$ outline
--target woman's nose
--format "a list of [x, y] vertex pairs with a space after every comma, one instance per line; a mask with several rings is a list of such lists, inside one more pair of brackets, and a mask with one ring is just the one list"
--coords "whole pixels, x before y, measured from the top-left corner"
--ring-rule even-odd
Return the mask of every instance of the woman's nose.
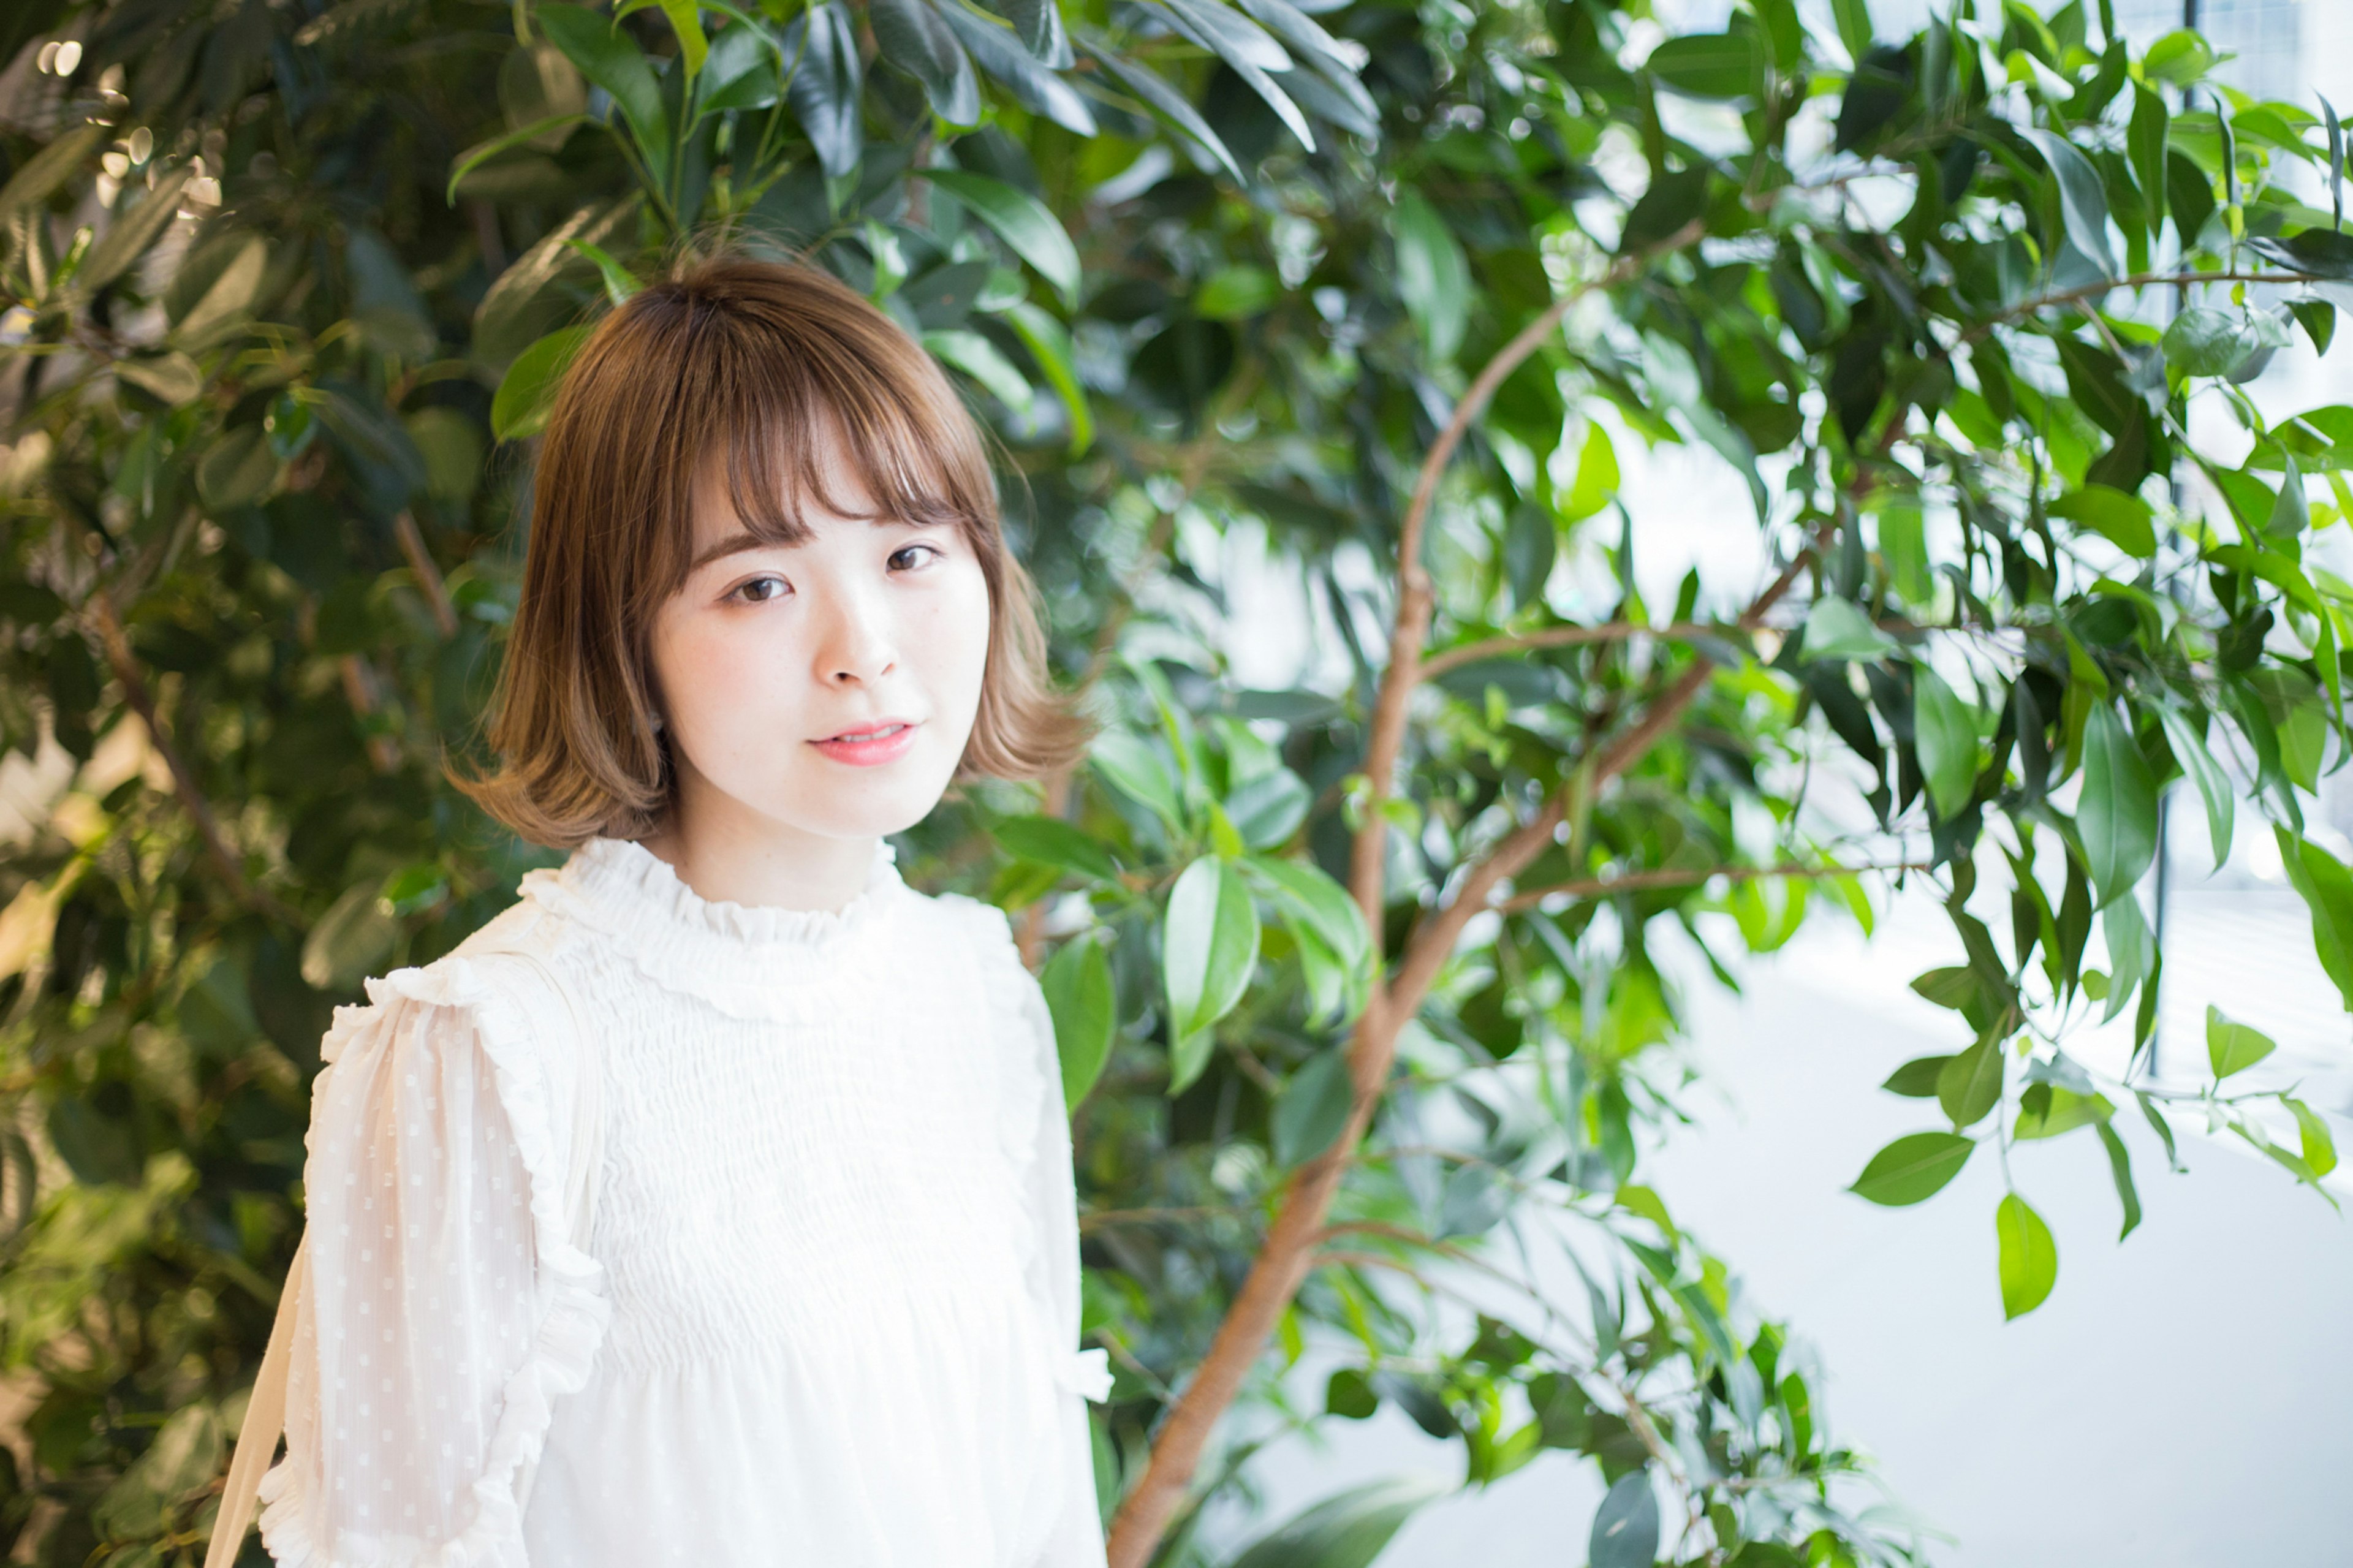
[[896, 631], [889, 610], [873, 594], [847, 589], [839, 596], [819, 650], [819, 674], [826, 683], [839, 686], [871, 682], [891, 671], [895, 664]]

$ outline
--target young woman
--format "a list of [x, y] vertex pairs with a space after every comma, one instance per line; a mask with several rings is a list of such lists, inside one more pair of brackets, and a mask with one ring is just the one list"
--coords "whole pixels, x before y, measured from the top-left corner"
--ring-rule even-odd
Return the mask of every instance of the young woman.
[[[1006, 549], [979, 433], [934, 362], [883, 313], [828, 276], [802, 268], [723, 257], [647, 288], [602, 321], [565, 380], [537, 460], [525, 577], [491, 731], [500, 771], [459, 784], [524, 838], [572, 851], [564, 867], [524, 876], [517, 902], [452, 954], [368, 981], [369, 1005], [339, 1009], [322, 1047], [306, 1173], [310, 1289], [292, 1328], [285, 1457], [261, 1482], [263, 1542], [282, 1568], [1098, 1568], [1103, 1560], [1085, 1404], [1108, 1384], [1101, 1351], [1080, 1352], [1076, 1206], [1050, 1015], [997, 909], [905, 886], [885, 837], [921, 821], [955, 780], [1032, 777], [1077, 755], [1089, 726], [1048, 692], [1029, 580]], [[545, 962], [596, 1039], [585, 1051], [565, 1013], [522, 989], [491, 946], [524, 946]], [[601, 1075], [602, 1165], [566, 1169], [584, 1062]], [[594, 1227], [582, 1248], [565, 1227], [574, 1183], [595, 1183]]]

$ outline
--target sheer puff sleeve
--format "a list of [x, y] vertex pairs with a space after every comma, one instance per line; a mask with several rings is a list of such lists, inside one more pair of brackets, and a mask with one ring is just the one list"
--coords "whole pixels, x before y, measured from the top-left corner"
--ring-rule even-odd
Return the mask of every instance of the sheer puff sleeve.
[[979, 927], [990, 1020], [1005, 1046], [1006, 1074], [1000, 1123], [1002, 1142], [1017, 1178], [1028, 1232], [1024, 1263], [1029, 1286], [1060, 1353], [1056, 1380], [1062, 1392], [1062, 1443], [1056, 1461], [1063, 1477], [1061, 1507], [1039, 1568], [1102, 1568], [1106, 1557], [1093, 1474], [1092, 1440], [1086, 1404], [1105, 1400], [1112, 1382], [1104, 1350], [1078, 1348], [1082, 1327], [1080, 1254], [1071, 1144], [1052, 1018], [1038, 980], [1023, 964], [1005, 913], [992, 905], [968, 901]]
[[515, 1478], [544, 1445], [554, 1397], [582, 1387], [608, 1319], [602, 1269], [564, 1234], [569, 1090], [532, 1043], [528, 1014], [484, 961], [455, 955], [366, 982], [369, 1005], [340, 1007], [323, 1042], [306, 1147], [308, 1292], [294, 1325], [288, 1384], [286, 1455], [260, 1481], [260, 1533], [280, 1568], [525, 1568]]

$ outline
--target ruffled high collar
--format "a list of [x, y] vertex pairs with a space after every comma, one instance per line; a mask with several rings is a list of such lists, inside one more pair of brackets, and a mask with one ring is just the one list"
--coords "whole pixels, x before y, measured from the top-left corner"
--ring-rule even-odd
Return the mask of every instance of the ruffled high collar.
[[673, 867], [638, 842], [598, 836], [575, 849], [562, 868], [535, 869], [523, 877], [520, 893], [602, 931], [649, 977], [674, 990], [702, 996], [736, 1016], [786, 1016], [797, 1012], [795, 997], [811, 978], [840, 972], [867, 943], [859, 939], [884, 924], [907, 890], [897, 870], [895, 847], [880, 838], [862, 889], [839, 910], [803, 910], [705, 899], [681, 879]]
[[862, 889], [839, 910], [803, 910], [705, 899], [683, 881], [670, 863], [636, 841], [598, 837], [575, 850], [561, 874], [618, 914], [647, 917], [755, 947], [786, 943], [823, 945], [868, 921], [891, 889], [902, 884], [895, 867], [895, 847], [880, 838]]

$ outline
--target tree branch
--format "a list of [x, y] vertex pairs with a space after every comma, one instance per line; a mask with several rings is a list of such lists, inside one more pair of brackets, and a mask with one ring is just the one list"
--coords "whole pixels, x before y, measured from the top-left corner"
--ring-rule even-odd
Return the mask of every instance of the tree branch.
[[1978, 342], [1999, 326], [2033, 315], [2042, 310], [2077, 304], [2115, 289], [2162, 286], [2189, 287], [2201, 284], [2240, 282], [2284, 283], [2317, 280], [2315, 275], [2285, 269], [2255, 272], [2234, 270], [2213, 273], [2147, 273], [2059, 291], [2025, 300], [1994, 314], [1962, 334], [1961, 343]]
[[1898, 862], [1859, 866], [1787, 864], [1769, 866], [1720, 866], [1693, 868], [1663, 868], [1634, 872], [1613, 878], [1576, 880], [1517, 892], [1488, 907], [1508, 912], [1532, 908], [1551, 898], [1592, 899], [1641, 890], [1699, 885], [1718, 877], [1736, 882], [1771, 879], [1817, 879], [1876, 872], [1892, 873], [1930, 869], [1925, 863]]
[[1385, 805], [1402, 745], [1410, 695], [1422, 678], [1421, 649], [1427, 636], [1432, 592], [1419, 558], [1428, 513], [1451, 455], [1504, 379], [1550, 338], [1570, 310], [1594, 290], [1618, 287], [1636, 275], [1654, 256], [1694, 242], [1704, 230], [1697, 219], [1655, 246], [1621, 258], [1597, 279], [1571, 289], [1513, 337], [1474, 379], [1424, 460], [1399, 532], [1398, 600], [1389, 660], [1377, 701], [1365, 770], [1368, 784], [1361, 818], [1365, 826], [1352, 844], [1350, 889], [1371, 930], [1381, 929], [1382, 870], [1387, 847]]
[[1645, 637], [1678, 641], [1736, 634], [1741, 628], [1698, 623], [1672, 623], [1654, 626], [1630, 622], [1615, 622], [1588, 626], [1547, 626], [1525, 633], [1499, 635], [1443, 650], [1422, 659], [1419, 679], [1427, 682], [1454, 668], [1492, 657], [1526, 649], [1581, 646], [1626, 640]]

